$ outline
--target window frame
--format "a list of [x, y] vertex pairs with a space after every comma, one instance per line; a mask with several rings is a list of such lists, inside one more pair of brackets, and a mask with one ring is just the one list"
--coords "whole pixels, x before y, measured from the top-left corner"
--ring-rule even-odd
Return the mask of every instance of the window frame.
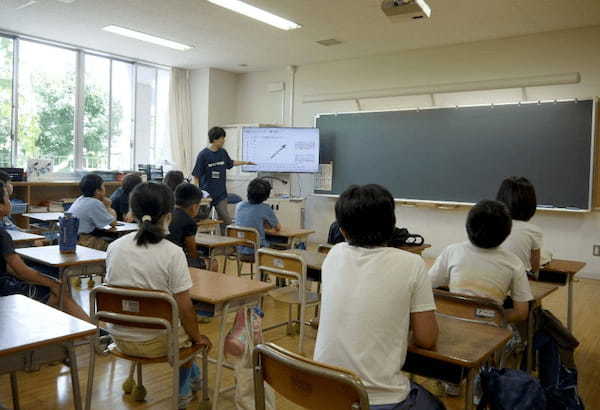
[[[12, 168], [17, 162], [19, 135], [18, 131], [19, 125], [19, 79], [20, 41], [26, 41], [69, 50], [77, 53], [76, 60], [76, 77], [74, 123], [74, 139], [73, 143], [74, 151], [74, 169], [78, 170], [83, 169], [85, 82], [85, 57], [89, 55], [109, 59], [109, 65], [108, 140], [107, 166], [112, 169], [111, 158], [113, 137], [113, 62], [117, 61], [133, 65], [131, 82], [132, 92], [130, 129], [130, 139], [129, 144], [130, 148], [128, 168], [134, 169], [137, 162], [136, 154], [137, 128], [136, 110], [138, 99], [137, 81], [138, 77], [138, 67], [142, 66], [154, 69], [156, 79], [158, 79], [158, 70], [171, 71], [171, 67], [146, 61], [129, 58], [106, 52], [84, 48], [68, 44], [0, 30], [0, 37], [12, 39], [12, 95], [10, 141], [11, 154], [10, 158]], [[153, 141], [156, 141], [156, 127], [157, 115], [153, 117], [154, 127]], [[157, 101], [158, 93], [158, 85], [154, 91], [154, 97]], [[155, 157], [156, 146], [152, 150], [152, 156]]]

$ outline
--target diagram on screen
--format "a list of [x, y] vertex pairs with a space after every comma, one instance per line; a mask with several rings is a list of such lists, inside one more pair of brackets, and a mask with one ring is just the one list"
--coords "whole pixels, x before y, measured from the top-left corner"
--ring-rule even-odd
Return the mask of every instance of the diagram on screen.
[[318, 168], [319, 142], [318, 130], [311, 128], [249, 128], [243, 129], [243, 159], [257, 164], [253, 166], [244, 166], [242, 171], [253, 172], [259, 171], [268, 172], [316, 172]]

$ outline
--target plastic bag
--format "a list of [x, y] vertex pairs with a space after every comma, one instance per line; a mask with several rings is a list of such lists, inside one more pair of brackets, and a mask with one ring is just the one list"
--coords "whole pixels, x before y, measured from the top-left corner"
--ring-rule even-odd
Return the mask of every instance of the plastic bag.
[[[233, 327], [228, 333], [225, 340], [225, 353], [227, 361], [234, 366], [234, 370], [236, 383], [235, 396], [235, 404], [237, 410], [255, 410], [252, 354], [254, 346], [263, 342], [262, 327], [262, 318], [265, 314], [257, 307], [251, 309], [241, 308], [236, 314]], [[266, 410], [275, 410], [275, 394], [271, 387], [265, 384], [265, 394]], [[248, 311], [251, 314], [247, 317]]]

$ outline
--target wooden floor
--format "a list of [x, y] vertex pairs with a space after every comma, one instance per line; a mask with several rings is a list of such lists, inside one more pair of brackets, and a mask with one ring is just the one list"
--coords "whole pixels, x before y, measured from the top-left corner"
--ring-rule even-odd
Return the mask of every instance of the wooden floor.
[[[96, 362], [95, 381], [92, 408], [97, 409], [168, 409], [171, 392], [169, 365], [152, 365], [144, 368], [144, 383], [148, 391], [147, 401], [143, 403], [134, 402], [129, 396], [122, 393], [121, 385], [126, 378], [129, 366], [127, 362], [107, 357], [98, 357]], [[579, 382], [580, 392], [588, 408], [594, 408], [594, 403], [600, 403], [600, 391], [597, 387], [597, 381], [600, 377], [600, 305], [597, 298], [600, 293], [600, 281], [588, 280], [580, 280], [575, 283], [575, 334], [582, 343], [575, 354], [580, 376]], [[72, 409], [71, 383], [67, 367], [60, 365], [43, 367], [38, 373], [18, 373], [21, 405], [23, 410]], [[265, 326], [285, 320], [288, 308], [268, 298], [265, 302]], [[564, 321], [566, 314], [566, 288], [562, 288], [547, 299], [544, 305]], [[297, 349], [297, 336], [285, 336], [285, 327], [265, 333], [265, 340], [273, 342], [292, 350]], [[78, 354], [82, 389], [85, 389], [88, 367], [88, 347], [79, 347]], [[11, 403], [9, 376], [3, 374], [0, 378], [0, 404], [10, 408]], [[219, 319], [211, 323], [200, 325], [201, 331], [216, 341]], [[305, 348], [308, 353], [312, 354], [316, 332], [308, 328]], [[232, 393], [222, 398], [218, 409], [235, 409]], [[463, 409], [462, 400], [444, 397], [448, 409]], [[276, 408], [288, 410], [299, 408], [278, 396]], [[224, 386], [231, 385], [233, 381], [232, 371], [225, 370]], [[417, 379], [432, 391], [438, 390], [435, 382], [427, 380]], [[209, 382], [212, 388], [215, 370], [211, 364], [209, 370]], [[77, 292], [81, 300], [87, 300], [87, 291]], [[193, 409], [198, 407], [195, 400], [188, 408]]]

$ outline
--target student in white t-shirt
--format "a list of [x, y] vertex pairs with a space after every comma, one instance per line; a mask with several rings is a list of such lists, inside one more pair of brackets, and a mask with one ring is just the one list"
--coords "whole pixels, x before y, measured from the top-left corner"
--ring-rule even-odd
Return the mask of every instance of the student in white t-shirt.
[[524, 265], [526, 270], [537, 277], [540, 267], [540, 253], [543, 243], [543, 236], [540, 228], [528, 221], [535, 215], [537, 204], [536, 194], [534, 187], [528, 179], [523, 177], [511, 177], [505, 179], [502, 183], [497, 194], [497, 200], [504, 203], [508, 208], [513, 221], [512, 229], [511, 233], [502, 245], [506, 249], [512, 252], [521, 260]]
[[[169, 225], [174, 204], [173, 193], [165, 184], [143, 183], [134, 188], [130, 197], [131, 211], [139, 224], [139, 230], [118, 239], [109, 245], [106, 260], [107, 272], [106, 283], [115, 286], [166, 291], [173, 295], [177, 304], [181, 323], [179, 337], [179, 348], [189, 347], [193, 344], [199, 344], [210, 348], [211, 344], [208, 338], [199, 333], [195, 314], [189, 293], [192, 283], [186, 258], [182, 249], [165, 238], [165, 233]], [[153, 358], [166, 355], [168, 340], [164, 330], [150, 329], [135, 329], [112, 325], [109, 330], [117, 347], [124, 353], [129, 355]], [[190, 360], [188, 367], [180, 368], [179, 408], [185, 408], [192, 399], [192, 391], [197, 391], [201, 387], [199, 367]]]
[[428, 273], [434, 288], [448, 286], [451, 292], [475, 296], [490, 298], [502, 305], [507, 296], [512, 296], [514, 308], [505, 310], [507, 322], [517, 322], [525, 320], [528, 315], [529, 301], [533, 299], [525, 269], [521, 261], [511, 252], [500, 246], [511, 232], [511, 218], [505, 205], [499, 201], [482, 200], [471, 209], [467, 217], [466, 228], [470, 243], [466, 242], [450, 245], [439, 255]]
[[426, 390], [409, 380], [401, 371], [405, 361], [410, 330], [412, 330], [413, 342], [424, 348], [432, 348], [436, 342], [438, 333], [432, 289], [421, 257], [398, 249], [384, 247], [395, 227], [394, 201], [389, 191], [378, 185], [350, 186], [339, 198], [335, 207], [336, 217], [341, 230], [347, 241], [333, 247], [324, 261], [322, 269], [322, 292], [320, 320], [313, 360], [350, 370], [361, 378], [366, 387], [372, 409], [444, 409], [443, 404]]

